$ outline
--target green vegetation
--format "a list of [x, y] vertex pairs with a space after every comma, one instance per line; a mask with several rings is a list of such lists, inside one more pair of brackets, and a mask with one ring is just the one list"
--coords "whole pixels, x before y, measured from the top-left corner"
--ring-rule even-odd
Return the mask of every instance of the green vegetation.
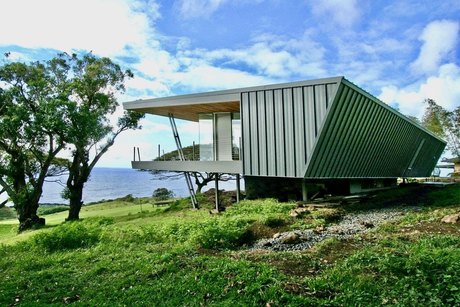
[[[144, 115], [140, 113], [125, 111], [113, 124], [113, 116], [119, 104], [116, 99], [117, 94], [125, 92], [124, 81], [133, 77], [131, 70], [124, 70], [108, 58], [100, 58], [90, 53], [80, 55], [61, 53], [49, 60], [27, 63], [9, 61], [7, 52], [6, 58], [0, 67], [0, 194], [6, 193], [16, 209], [21, 231], [43, 226], [46, 220], [38, 216], [39, 203], [45, 178], [68, 172], [63, 198], [69, 200], [68, 220], [78, 220], [82, 202], [83, 189], [95, 165], [114, 143], [118, 135], [129, 129], [140, 129], [138, 122]], [[71, 147], [70, 160], [58, 158], [59, 152], [67, 147]], [[96, 147], [98, 151], [93, 155], [89, 153]]]
[[162, 201], [167, 200], [174, 197], [174, 192], [165, 188], [157, 188], [153, 193], [152, 197], [156, 200], [158, 201]]
[[41, 215], [49, 215], [55, 213], [67, 211], [69, 210], [69, 208], [68, 206], [60, 205], [40, 205], [40, 206], [38, 209], [38, 214]]
[[14, 209], [7, 207], [3, 207], [1, 208], [0, 209], [0, 220], [11, 219], [17, 218], [16, 217], [16, 213]]
[[[200, 148], [199, 144], [195, 144], [195, 146], [191, 145], [189, 146], [183, 147], [183, 151], [184, 155], [187, 160], [199, 160]], [[161, 156], [154, 159], [156, 161], [160, 161], [167, 160], [165, 161], [174, 160], [179, 160], [179, 155], [178, 150], [173, 150], [173, 151], [166, 153], [162, 154]]]
[[433, 132], [433, 133], [447, 141], [446, 149], [448, 149], [454, 157], [460, 157], [460, 105], [451, 111], [445, 109], [439, 105], [432, 99], [426, 99], [425, 102], [427, 104], [424, 115], [422, 119], [422, 125]]
[[[323, 208], [295, 218], [289, 214], [297, 205], [293, 203], [280, 203], [271, 199], [242, 202], [219, 214], [209, 214], [213, 204], [203, 204], [201, 210], [190, 210], [188, 200], [183, 198], [168, 206], [155, 206], [153, 198], [134, 199], [130, 198], [82, 207], [82, 221], [61, 223], [66, 216], [63, 212], [47, 215], [47, 227], [17, 235], [12, 220], [0, 220], [0, 272], [2, 279], [0, 290], [0, 305], [45, 305], [77, 302], [87, 305], [193, 306], [198, 305], [223, 306], [267, 306], [350, 305], [459, 305], [460, 299], [460, 225], [440, 223], [440, 219], [445, 215], [460, 211], [460, 185], [452, 185], [445, 188], [410, 186], [391, 191], [385, 191], [361, 205], [347, 205], [340, 209]], [[421, 209], [407, 212], [401, 220], [389, 222], [371, 232], [357, 236], [349, 240], [328, 239], [303, 252], [275, 252], [246, 249], [254, 240], [299, 226], [334, 224], [344, 213], [377, 206], [379, 201], [382, 206], [405, 205], [408, 198]]]

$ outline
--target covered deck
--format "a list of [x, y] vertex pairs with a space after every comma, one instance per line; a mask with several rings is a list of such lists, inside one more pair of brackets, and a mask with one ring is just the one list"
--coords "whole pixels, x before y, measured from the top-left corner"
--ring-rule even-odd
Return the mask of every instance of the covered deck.
[[240, 91], [226, 90], [213, 92], [133, 101], [124, 104], [125, 109], [140, 112], [161, 116], [170, 117], [174, 137], [180, 141], [179, 133], [174, 128], [174, 119], [180, 119], [199, 123], [199, 143], [197, 149], [199, 161], [195, 161], [196, 157], [178, 157], [174, 161], [142, 160], [134, 154], [134, 158], [131, 166], [136, 169], [156, 170], [190, 172], [205, 172], [239, 174], [243, 173], [242, 163], [240, 155], [241, 141], [240, 114]]

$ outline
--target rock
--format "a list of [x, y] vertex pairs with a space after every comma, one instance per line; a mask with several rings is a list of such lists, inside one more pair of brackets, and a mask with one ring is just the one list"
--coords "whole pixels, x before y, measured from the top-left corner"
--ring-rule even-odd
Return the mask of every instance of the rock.
[[290, 216], [293, 217], [300, 218], [310, 213], [311, 212], [307, 209], [309, 208], [296, 208], [292, 210], [291, 209]]
[[285, 236], [281, 238], [280, 242], [284, 244], [296, 244], [300, 242], [300, 236], [297, 234], [292, 232], [290, 233], [289, 233]]
[[375, 225], [371, 222], [367, 221], [363, 221], [362, 223], [361, 221], [361, 225], [365, 226], [363, 227], [370, 229], [368, 228], [373, 228], [374, 226]]
[[313, 231], [316, 233], [320, 233], [324, 231], [325, 229], [324, 225], [319, 225], [321, 226], [317, 226]]
[[273, 239], [276, 239], [280, 237], [282, 235], [280, 233], [276, 233], [273, 235]]
[[445, 223], [449, 223], [454, 224], [458, 222], [459, 222], [460, 218], [460, 213], [456, 213], [456, 214], [447, 215], [442, 218], [441, 221], [441, 222]]
[[262, 246], [266, 247], [270, 247], [274, 244], [270, 241], [265, 241], [267, 242], [263, 242]]
[[78, 295], [73, 295], [75, 296], [65, 297], [63, 299], [64, 304], [70, 304], [76, 302], [80, 300], [80, 296]]

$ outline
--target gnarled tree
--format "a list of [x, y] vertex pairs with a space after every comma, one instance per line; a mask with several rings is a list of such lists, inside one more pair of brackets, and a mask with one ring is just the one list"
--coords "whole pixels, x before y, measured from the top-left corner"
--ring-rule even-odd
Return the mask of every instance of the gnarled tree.
[[61, 100], [64, 95], [57, 87], [60, 82], [59, 77], [50, 69], [49, 62], [43, 63], [36, 62], [28, 64], [16, 62], [3, 64], [0, 68], [0, 186], [6, 192], [13, 203], [18, 215], [20, 231], [30, 228], [36, 224], [44, 224], [44, 220], [36, 216], [45, 178], [50, 175], [56, 156], [64, 147], [64, 142], [57, 132], [63, 129], [63, 111]]
[[66, 104], [66, 112], [67, 126], [65, 130], [65, 138], [72, 150], [68, 168], [69, 175], [63, 195], [68, 198], [70, 207], [67, 220], [79, 220], [79, 213], [83, 204], [82, 199], [84, 185], [88, 180], [92, 170], [100, 159], [114, 143], [119, 134], [126, 130], [140, 128], [138, 122], [144, 116], [139, 113], [125, 111], [115, 124], [111, 124], [110, 117], [114, 115], [118, 105], [115, 95], [125, 90], [124, 83], [125, 79], [132, 77], [132, 72], [123, 70], [108, 58], [99, 58], [91, 54], [87, 54], [81, 57], [63, 54], [56, 63], [66, 72], [71, 91], [70, 99]]

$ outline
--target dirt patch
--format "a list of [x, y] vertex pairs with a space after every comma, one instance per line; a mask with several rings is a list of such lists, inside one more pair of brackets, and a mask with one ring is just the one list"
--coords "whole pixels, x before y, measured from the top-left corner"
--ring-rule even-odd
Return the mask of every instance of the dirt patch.
[[279, 222], [268, 225], [260, 222], [256, 222], [252, 223], [241, 237], [240, 240], [239, 245], [244, 246], [252, 245], [254, 243], [258, 240], [263, 239], [271, 238], [277, 233], [283, 232], [288, 230], [288, 224], [284, 221], [279, 221]]
[[310, 253], [305, 252], [287, 253], [283, 253], [283, 254], [275, 252], [263, 250], [248, 250], [244, 251], [240, 251], [232, 255], [232, 257], [239, 260], [242, 259], [253, 262], [266, 264], [273, 267], [287, 275], [291, 276], [300, 277], [313, 276], [319, 273], [322, 269], [322, 263], [313, 258]]
[[444, 234], [455, 235], [460, 236], [460, 224], [449, 224], [437, 222], [424, 222], [409, 226], [405, 226], [401, 228], [401, 232], [407, 234]]
[[344, 259], [355, 252], [357, 250], [362, 247], [363, 242], [353, 239], [349, 239], [345, 240], [333, 240], [329, 242], [324, 242], [312, 248], [311, 252], [317, 257], [319, 258], [319, 261], [326, 265], [334, 264], [338, 261]]

